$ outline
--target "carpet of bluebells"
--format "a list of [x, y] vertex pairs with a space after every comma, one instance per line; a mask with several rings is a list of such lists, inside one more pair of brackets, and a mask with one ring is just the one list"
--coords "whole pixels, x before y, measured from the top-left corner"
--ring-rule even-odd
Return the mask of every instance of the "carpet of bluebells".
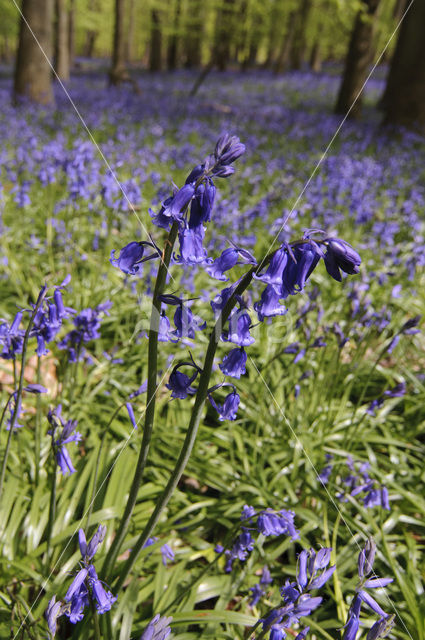
[[[58, 85], [55, 108], [10, 105], [11, 76], [4, 68], [0, 80], [0, 381], [2, 408], [0, 439], [0, 542], [2, 552], [0, 638], [226, 639], [261, 638], [425, 639], [423, 594], [425, 525], [424, 426], [425, 362], [421, 318], [425, 311], [425, 151], [423, 139], [410, 132], [387, 132], [379, 128], [379, 114], [373, 108], [383, 89], [382, 79], [369, 81], [362, 122], [346, 122], [325, 157], [321, 157], [341, 121], [331, 111], [339, 80], [335, 74], [292, 73], [278, 78], [267, 73], [210, 74], [194, 98], [188, 96], [195, 77], [188, 73], [139, 76], [140, 94], [130, 88], [107, 89], [104, 73], [87, 67], [67, 87], [79, 114]], [[177, 224], [179, 230], [159, 308], [158, 379], [155, 420], [147, 463], [128, 531], [115, 563], [105, 574], [104, 559], [114, 539], [129, 494], [140, 449], [146, 407], [150, 315], [157, 271], [168, 228]], [[224, 308], [236, 281], [251, 269], [255, 272], [249, 287], [237, 298], [238, 312], [222, 329], [196, 443], [177, 486], [123, 582], [119, 578], [166, 485], [182, 448], [216, 312]]]

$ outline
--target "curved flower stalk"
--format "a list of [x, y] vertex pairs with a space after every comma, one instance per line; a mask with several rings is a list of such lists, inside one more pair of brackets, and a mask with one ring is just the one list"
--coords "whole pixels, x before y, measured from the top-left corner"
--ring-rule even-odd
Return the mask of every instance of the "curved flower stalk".
[[[206, 158], [202, 164], [197, 166], [189, 173], [184, 186], [163, 202], [160, 211], [151, 217], [156, 225], [169, 231], [160, 259], [153, 296], [148, 348], [148, 366], [147, 401], [141, 449], [125, 510], [102, 570], [103, 575], [107, 576], [114, 564], [128, 528], [136, 502], [138, 491], [142, 481], [148, 455], [154, 420], [157, 385], [157, 355], [162, 305], [161, 297], [164, 292], [169, 266], [177, 236], [180, 244], [180, 256], [175, 260], [184, 264], [198, 264], [206, 261], [206, 254], [202, 245], [205, 229], [203, 223], [210, 220], [216, 189], [213, 181], [213, 177], [227, 177], [234, 172], [233, 162], [244, 153], [245, 147], [238, 138], [225, 134], [218, 140], [214, 153]], [[133, 268], [130, 262], [126, 262], [126, 270]], [[141, 259], [136, 253], [136, 264]], [[148, 534], [142, 545], [147, 541]]]
[[[328, 236], [325, 232], [318, 230], [307, 231], [302, 239], [289, 244], [285, 243], [258, 262], [250, 254], [235, 247], [213, 262], [203, 246], [204, 232], [203, 222], [210, 220], [215, 191], [212, 176], [225, 177], [234, 171], [231, 163], [245, 151], [239, 140], [226, 134], [217, 143], [215, 153], [190, 173], [184, 186], [164, 202], [159, 213], [153, 216], [154, 224], [170, 230], [159, 268], [154, 294], [148, 352], [149, 356], [147, 409], [141, 451], [128, 502], [116, 536], [103, 568], [104, 576], [109, 575], [127, 531], [145, 466], [153, 424], [157, 378], [157, 352], [159, 321], [163, 316], [162, 304], [178, 304], [180, 309], [185, 305], [175, 296], [163, 295], [173, 245], [178, 235], [181, 253], [176, 256], [176, 263], [204, 265], [210, 275], [222, 280], [225, 273], [241, 260], [251, 265], [247, 272], [236, 282], [222, 291], [210, 304], [217, 320], [210, 334], [208, 346], [202, 367], [191, 363], [195, 370], [191, 377], [178, 370], [184, 363], [174, 366], [168, 385], [175, 398], [183, 399], [196, 393], [190, 421], [183, 446], [170, 479], [145, 528], [132, 548], [129, 558], [122, 568], [116, 586], [117, 590], [121, 588], [139, 553], [145, 544], [178, 483], [192, 451], [206, 400], [211, 396], [210, 381], [216, 350], [220, 340], [234, 344], [220, 366], [222, 373], [237, 378], [244, 372], [246, 359], [245, 348], [255, 341], [250, 332], [252, 320], [242, 296], [254, 279], [266, 285], [260, 300], [253, 305], [259, 321], [286, 313], [286, 308], [281, 302], [303, 290], [310, 276], [322, 258], [328, 272], [335, 280], [341, 280], [341, 271], [350, 274], [358, 273], [362, 258], [345, 240]], [[222, 404], [212, 401], [221, 419], [235, 419], [239, 397], [235, 388]], [[183, 337], [181, 315], [173, 318], [177, 329], [171, 333], [179, 340]], [[191, 316], [186, 312], [187, 325], [192, 326]], [[204, 326], [196, 321], [196, 331]], [[194, 338], [195, 326], [190, 334]], [[197, 381], [197, 388], [191, 386]]]

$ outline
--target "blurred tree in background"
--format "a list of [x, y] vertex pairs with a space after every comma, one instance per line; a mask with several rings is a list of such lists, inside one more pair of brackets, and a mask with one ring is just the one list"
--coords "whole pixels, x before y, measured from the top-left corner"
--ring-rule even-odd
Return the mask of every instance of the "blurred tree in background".
[[[265, 69], [280, 73], [290, 70], [309, 69], [313, 72], [321, 71], [323, 62], [328, 63], [327, 72], [336, 73], [338, 68], [328, 65], [336, 62], [344, 68], [335, 111], [346, 114], [362, 86], [371, 66], [383, 49], [410, 4], [405, 0], [249, 0], [150, 0], [23, 0], [21, 9], [34, 19], [34, 32], [40, 32], [40, 43], [53, 59], [58, 76], [66, 81], [76, 59], [78, 66], [88, 65], [91, 58], [110, 59], [109, 80], [113, 85], [130, 80], [132, 72], [142, 69], [153, 71], [204, 68], [204, 79], [209, 69]], [[385, 55], [384, 61], [388, 62], [395, 51], [387, 88], [382, 100], [387, 122], [400, 122], [407, 124], [422, 119], [425, 63], [423, 37], [425, 26], [425, 0], [414, 0], [412, 7]], [[46, 62], [23, 28], [19, 39], [19, 12], [10, 0], [0, 0], [0, 53], [3, 61], [12, 61], [16, 53], [15, 95], [23, 94], [39, 102], [51, 100]], [[362, 110], [360, 99], [349, 115], [357, 118]]]

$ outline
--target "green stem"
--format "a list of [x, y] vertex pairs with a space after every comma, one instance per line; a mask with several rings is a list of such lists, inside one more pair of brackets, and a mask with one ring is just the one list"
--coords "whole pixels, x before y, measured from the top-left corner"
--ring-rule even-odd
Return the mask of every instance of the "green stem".
[[[37, 487], [39, 484], [40, 460], [41, 454], [41, 398], [39, 393], [36, 398], [36, 408], [34, 441], [35, 451], [35, 486]], [[40, 385], [41, 379], [41, 358], [37, 355], [36, 383]]]
[[105, 441], [111, 425], [120, 411], [125, 405], [125, 403], [123, 403], [117, 407], [112, 416], [109, 422], [105, 428], [100, 441], [97, 457], [94, 475], [93, 484], [92, 495], [90, 500], [85, 529], [86, 537], [88, 537], [91, 516], [93, 511], [94, 503], [96, 497], [96, 493], [98, 474], [100, 465], [100, 461]]
[[130, 521], [137, 499], [138, 492], [142, 481], [149, 450], [154, 420], [157, 385], [157, 363], [158, 333], [161, 308], [161, 302], [160, 298], [165, 288], [168, 268], [178, 231], [178, 223], [174, 222], [169, 233], [158, 270], [152, 303], [152, 309], [149, 334], [148, 353], [148, 375], [147, 398], [144, 426], [141, 448], [129, 495], [121, 521], [102, 568], [102, 577], [106, 580], [116, 559], [129, 527]]
[[180, 480], [193, 449], [208, 392], [210, 378], [216, 350], [222, 331], [223, 326], [237, 302], [237, 296], [241, 295], [250, 284], [253, 276], [258, 267], [252, 267], [242, 278], [227, 302], [211, 333], [202, 371], [200, 375], [198, 388], [186, 436], [179, 456], [171, 476], [144, 530], [134, 545], [128, 559], [120, 572], [119, 578], [115, 586], [116, 593], [120, 590], [137, 559], [139, 553], [150, 536], [162, 513], [169, 501]]
[[[47, 527], [46, 544], [46, 570], [49, 566], [51, 551], [51, 543], [53, 531], [53, 526], [55, 521], [56, 509], [56, 498], [57, 478], [57, 474], [56, 461], [54, 458], [53, 463], [51, 485], [50, 495], [49, 510], [49, 515]], [[53, 445], [54, 437], [54, 431], [52, 428], [52, 451], [54, 451]]]
[[43, 302], [47, 291], [47, 286], [44, 286], [41, 290], [30, 318], [28, 326], [26, 330], [23, 342], [21, 361], [21, 368], [19, 378], [18, 388], [16, 392], [15, 403], [15, 408], [12, 415], [9, 434], [3, 458], [0, 476], [0, 500], [3, 490], [4, 480], [11, 441], [12, 434], [18, 417], [18, 413], [21, 402], [24, 384], [24, 378], [26, 355], [29, 339], [35, 316]]
[[9, 396], [7, 401], [2, 412], [0, 419], [0, 432], [3, 423], [6, 412], [10, 402], [13, 396], [13, 391]]

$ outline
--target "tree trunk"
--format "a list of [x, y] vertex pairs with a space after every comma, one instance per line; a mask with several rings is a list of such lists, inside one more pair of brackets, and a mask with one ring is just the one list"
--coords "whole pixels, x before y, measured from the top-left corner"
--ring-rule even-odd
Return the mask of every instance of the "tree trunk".
[[310, 66], [313, 72], [317, 73], [321, 71], [322, 65], [321, 53], [320, 48], [320, 42], [318, 38], [314, 43], [311, 51], [310, 62]]
[[69, 31], [68, 33], [69, 55], [69, 60], [70, 68], [72, 68], [74, 63], [75, 51], [75, 0], [70, 0], [69, 7], [68, 27]]
[[68, 81], [70, 76], [69, 41], [69, 17], [68, 10], [66, 6], [66, 0], [55, 0], [56, 18], [55, 47], [55, 70], [60, 79], [64, 81]]
[[281, 47], [279, 54], [274, 66], [274, 73], [282, 73], [286, 70], [288, 66], [290, 53], [294, 36], [294, 30], [296, 18], [296, 12], [292, 11], [288, 17], [287, 27], [286, 31]]
[[175, 7], [174, 19], [173, 26], [173, 31], [169, 38], [167, 49], [167, 68], [171, 71], [176, 69], [177, 63], [178, 34], [181, 5], [181, 0], [177, 0]]
[[[21, 17], [19, 39], [14, 78], [14, 99], [15, 103], [21, 98], [28, 98], [33, 101], [43, 104], [53, 103], [53, 94], [51, 80], [51, 68], [45, 56], [51, 61], [52, 55], [52, 41], [53, 31], [52, 27], [53, 13], [53, 0], [23, 0], [21, 9], [24, 18]], [[29, 26], [25, 23], [25, 19]]]
[[230, 52], [231, 40], [233, 33], [233, 20], [234, 0], [224, 0], [222, 7], [217, 13], [215, 29], [215, 40], [213, 58], [214, 56], [214, 61], [220, 71], [225, 71], [230, 58]]
[[133, 55], [134, 36], [135, 16], [135, 4], [134, 0], [129, 0], [129, 4], [128, 8], [129, 14], [129, 23], [127, 35], [126, 52], [126, 61], [131, 62]]
[[312, 6], [312, 0], [302, 0], [301, 8], [297, 14], [295, 31], [291, 50], [290, 54], [291, 66], [292, 69], [297, 70], [301, 68], [304, 60], [306, 47], [306, 30], [308, 19]]
[[126, 52], [125, 29], [125, 0], [115, 0], [115, 12], [114, 35], [113, 45], [112, 66], [109, 75], [110, 84], [117, 85], [129, 79], [126, 67]]
[[407, 126], [411, 128], [418, 127], [423, 134], [425, 130], [425, 40], [424, 36], [425, 28], [425, 1], [417, 0], [412, 5], [401, 25], [398, 40], [389, 72], [385, 94], [385, 102], [384, 107], [385, 113], [384, 124]]
[[150, 43], [149, 66], [149, 70], [152, 72], [156, 72], [162, 70], [162, 37], [159, 12], [155, 9], [151, 9], [151, 34]]
[[[335, 108], [335, 112], [341, 114], [347, 113], [360, 91], [366, 78], [369, 65], [371, 64], [372, 46], [374, 27], [374, 19], [376, 15], [380, 0], [363, 0], [364, 8], [358, 12], [352, 33], [347, 54], [343, 76]], [[359, 117], [361, 110], [361, 97], [359, 97], [353, 107], [349, 115], [353, 118]]]

